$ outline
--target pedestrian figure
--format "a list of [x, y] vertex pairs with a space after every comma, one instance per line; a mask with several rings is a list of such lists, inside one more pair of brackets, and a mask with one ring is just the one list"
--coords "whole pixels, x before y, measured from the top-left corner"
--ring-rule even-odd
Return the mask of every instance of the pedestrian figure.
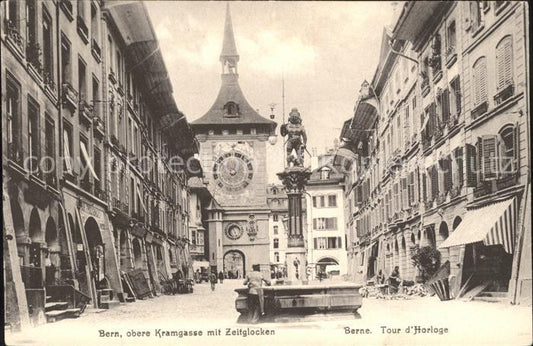
[[220, 271], [218, 275], [219, 282], [222, 284], [224, 279], [224, 275], [222, 271]]
[[247, 285], [249, 289], [247, 299], [248, 303], [249, 317], [249, 323], [257, 323], [260, 317], [264, 312], [264, 304], [262, 284], [264, 281], [266, 285], [270, 285], [270, 281], [264, 278], [260, 271], [259, 264], [252, 265], [252, 273], [248, 274], [244, 282], [244, 285]]
[[210, 275], [211, 290], [214, 291], [215, 289], [215, 285], [217, 281], [217, 276], [215, 272], [212, 272]]
[[389, 286], [389, 293], [397, 293], [400, 285], [401, 284], [401, 280], [398, 266], [395, 266], [395, 267], [389, 278], [388, 282]]
[[378, 274], [376, 278], [376, 283], [379, 285], [384, 284], [385, 278], [384, 274], [383, 274], [382, 270], [379, 270]]

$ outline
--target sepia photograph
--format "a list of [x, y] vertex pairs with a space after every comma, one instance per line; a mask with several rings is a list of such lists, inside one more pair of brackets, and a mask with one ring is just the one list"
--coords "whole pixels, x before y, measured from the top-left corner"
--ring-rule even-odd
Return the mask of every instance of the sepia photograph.
[[533, 345], [531, 222], [530, 63], [530, 9], [527, 1], [250, 1], [0, 0], [0, 65], [2, 149], [3, 287], [4, 345], [199, 345]]

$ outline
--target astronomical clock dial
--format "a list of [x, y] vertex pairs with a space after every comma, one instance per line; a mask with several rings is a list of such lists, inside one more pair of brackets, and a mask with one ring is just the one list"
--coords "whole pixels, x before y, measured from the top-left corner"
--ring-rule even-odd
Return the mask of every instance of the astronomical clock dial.
[[248, 186], [253, 177], [253, 165], [250, 159], [245, 155], [237, 151], [231, 151], [225, 153], [218, 157], [213, 168], [213, 176], [217, 187], [225, 190], [230, 193], [235, 193], [240, 191]]
[[242, 228], [235, 224], [233, 224], [226, 228], [226, 236], [231, 239], [233, 240], [237, 240], [238, 239], [242, 236], [243, 232]]

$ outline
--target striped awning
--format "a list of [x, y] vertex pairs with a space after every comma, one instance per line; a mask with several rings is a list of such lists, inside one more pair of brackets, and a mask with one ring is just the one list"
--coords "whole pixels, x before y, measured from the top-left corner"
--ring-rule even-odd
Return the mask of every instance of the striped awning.
[[517, 210], [517, 202], [515, 197], [504, 201], [468, 211], [465, 217], [454, 232], [438, 247], [441, 248], [446, 248], [483, 241], [484, 245], [496, 245], [501, 244], [507, 253], [513, 253], [516, 232]]

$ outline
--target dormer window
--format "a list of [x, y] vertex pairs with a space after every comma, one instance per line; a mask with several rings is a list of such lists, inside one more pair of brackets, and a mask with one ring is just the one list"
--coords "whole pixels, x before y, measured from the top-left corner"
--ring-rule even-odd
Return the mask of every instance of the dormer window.
[[237, 104], [233, 102], [230, 101], [224, 106], [225, 114], [226, 117], [238, 117], [239, 115], [239, 108]]
[[326, 167], [324, 167], [320, 172], [320, 179], [322, 180], [326, 180], [330, 179], [330, 169]]

